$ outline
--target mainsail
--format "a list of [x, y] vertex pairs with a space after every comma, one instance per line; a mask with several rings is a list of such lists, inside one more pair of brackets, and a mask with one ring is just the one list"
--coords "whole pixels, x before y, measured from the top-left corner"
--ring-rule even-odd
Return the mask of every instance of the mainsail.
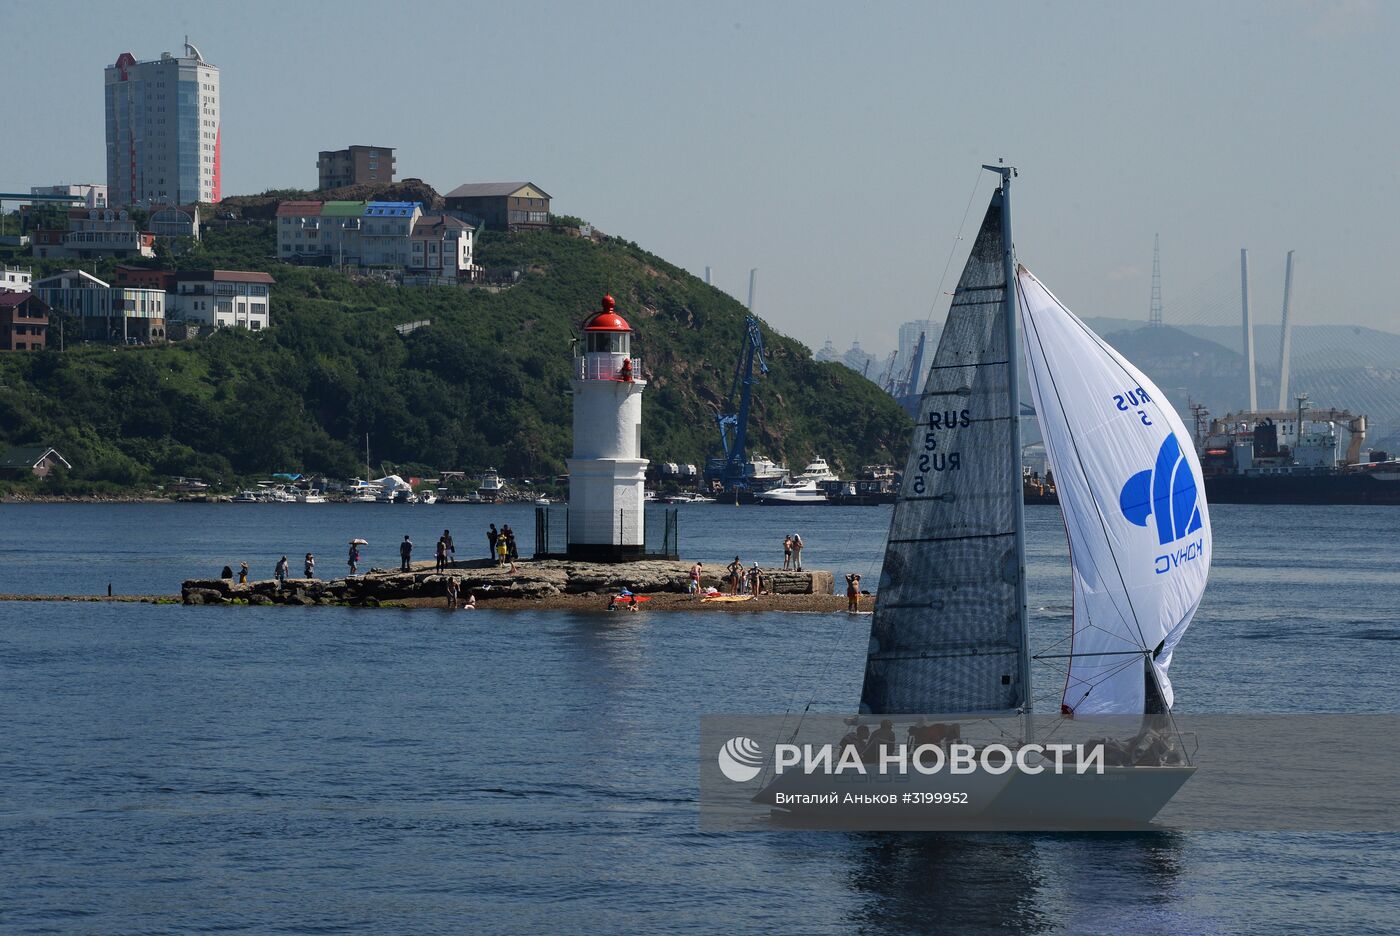
[[1212, 548], [1211, 530], [1198, 459], [1186, 428], [1157, 386], [1084, 324], [1023, 267], [1018, 269], [1019, 303], [1031, 390], [1068, 533], [1073, 571], [1073, 633], [1062, 710], [1065, 714], [1149, 714], [1171, 708], [1172, 693], [1167, 674], [1172, 652], [1191, 621], [1205, 587]]
[[872, 629], [861, 703], [862, 713], [1013, 713], [1027, 702], [1021, 599], [1022, 562], [1017, 544], [1017, 515], [1023, 494], [1009, 382], [1016, 371], [1006, 341], [1003, 195], [999, 189], [991, 202], [958, 285], [921, 401], [899, 498], [894, 509]]

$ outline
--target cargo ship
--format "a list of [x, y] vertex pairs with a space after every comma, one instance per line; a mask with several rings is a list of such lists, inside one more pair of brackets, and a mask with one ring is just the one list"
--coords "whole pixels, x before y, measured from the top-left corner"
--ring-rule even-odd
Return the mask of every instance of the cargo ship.
[[1344, 410], [1310, 410], [1303, 395], [1294, 411], [1243, 411], [1214, 419], [1199, 405], [1191, 407], [1196, 419], [1198, 449], [1207, 499], [1211, 503], [1264, 504], [1400, 504], [1400, 462], [1382, 451], [1363, 452], [1367, 419]]

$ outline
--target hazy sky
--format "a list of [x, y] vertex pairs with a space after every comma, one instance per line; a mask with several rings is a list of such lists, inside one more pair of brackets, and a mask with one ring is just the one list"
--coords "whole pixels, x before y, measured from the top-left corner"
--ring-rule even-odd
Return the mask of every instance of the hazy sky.
[[[144, 60], [180, 50], [185, 33], [222, 72], [224, 194], [315, 184], [317, 151], [357, 143], [396, 146], [400, 177], [419, 176], [443, 192], [469, 181], [532, 180], [553, 195], [553, 208], [635, 241], [698, 274], [714, 266], [716, 284], [743, 299], [750, 266], [759, 268], [757, 310], [774, 325], [818, 348], [825, 339], [887, 350], [900, 322], [944, 311], [937, 286], [982, 163], [1004, 157], [1021, 168], [1014, 209], [1019, 257], [1078, 313], [1146, 319], [1154, 232], [1161, 234], [1166, 320], [1229, 319], [1231, 296], [1193, 293], [1204, 281], [1227, 293], [1240, 246], [1249, 246], [1260, 272], [1280, 270], [1283, 251], [1297, 249], [1296, 316], [1304, 325], [1330, 321], [1400, 329], [1379, 275], [1394, 268], [1400, 203], [1400, 4], [1361, 0], [1204, 3], [596, 3], [126, 2], [119, 4], [7, 1], [0, 69], [8, 143], [0, 160], [0, 191], [65, 181], [105, 181], [101, 70], [125, 50]], [[1277, 320], [1280, 285], [1272, 280], [1255, 284], [1259, 319]], [[981, 216], [991, 176], [979, 186], [969, 225]], [[1184, 309], [1173, 297], [1193, 297], [1211, 309]], [[944, 289], [950, 290], [968, 244], [964, 241]]]

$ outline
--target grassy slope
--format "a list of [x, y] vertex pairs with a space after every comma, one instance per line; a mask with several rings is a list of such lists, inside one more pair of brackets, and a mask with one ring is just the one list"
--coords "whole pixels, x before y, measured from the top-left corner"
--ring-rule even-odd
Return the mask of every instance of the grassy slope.
[[[499, 467], [512, 474], [539, 476], [561, 471], [571, 446], [569, 386], [571, 333], [607, 291], [638, 333], [636, 351], [655, 376], [645, 395], [644, 452], [650, 459], [699, 463], [718, 446], [713, 414], [727, 392], [742, 340], [744, 309], [733, 299], [658, 258], [618, 239], [599, 244], [558, 234], [486, 235], [478, 251], [489, 267], [521, 269], [520, 283], [502, 292], [451, 288], [407, 289], [354, 280], [332, 271], [285, 266], [272, 261], [271, 227], [243, 225], [207, 231], [205, 244], [179, 266], [267, 269], [278, 279], [272, 302], [273, 329], [258, 335], [229, 330], [186, 344], [130, 350], [91, 345], [59, 354], [0, 355], [0, 441], [55, 443], [76, 465], [75, 477], [129, 486], [157, 473], [225, 477], [306, 469], [348, 476], [361, 470], [364, 433], [369, 432], [375, 461], [403, 469]], [[907, 418], [874, 385], [840, 365], [814, 362], [805, 346], [764, 328], [772, 373], [757, 386], [750, 431], [753, 449], [796, 464], [821, 453], [849, 472], [869, 461], [890, 461], [907, 439]], [[392, 325], [431, 318], [433, 326], [400, 338]]]

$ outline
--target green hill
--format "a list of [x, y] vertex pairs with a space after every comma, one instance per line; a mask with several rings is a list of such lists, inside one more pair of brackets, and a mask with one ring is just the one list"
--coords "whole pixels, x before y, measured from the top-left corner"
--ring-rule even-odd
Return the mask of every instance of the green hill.
[[[0, 355], [0, 442], [54, 444], [75, 464], [71, 484], [138, 486], [169, 474], [231, 479], [283, 471], [309, 471], [347, 477], [363, 472], [364, 436], [369, 435], [375, 469], [476, 471], [492, 464], [510, 475], [539, 477], [561, 472], [571, 448], [570, 337], [607, 291], [637, 332], [636, 352], [654, 375], [644, 397], [643, 451], [652, 460], [702, 463], [719, 445], [713, 414], [727, 393], [741, 345], [745, 310], [737, 301], [635, 245], [611, 237], [600, 242], [559, 233], [485, 234], [477, 258], [490, 269], [520, 270], [519, 282], [507, 288], [402, 288], [324, 270], [276, 264], [271, 224], [253, 223], [208, 228], [202, 246], [177, 260], [180, 267], [266, 270], [277, 278], [271, 306], [273, 328], [258, 334], [229, 329], [186, 343], [144, 348], [89, 345], [58, 352]], [[814, 361], [807, 347], [764, 327], [772, 372], [757, 385], [750, 427], [751, 449], [796, 465], [821, 454], [849, 472], [868, 462], [894, 460], [907, 442], [908, 422], [894, 401], [847, 367]], [[401, 337], [392, 326], [425, 319], [433, 324]], [[64, 264], [36, 261], [35, 278]], [[110, 273], [111, 262], [96, 266], [98, 276]]]

